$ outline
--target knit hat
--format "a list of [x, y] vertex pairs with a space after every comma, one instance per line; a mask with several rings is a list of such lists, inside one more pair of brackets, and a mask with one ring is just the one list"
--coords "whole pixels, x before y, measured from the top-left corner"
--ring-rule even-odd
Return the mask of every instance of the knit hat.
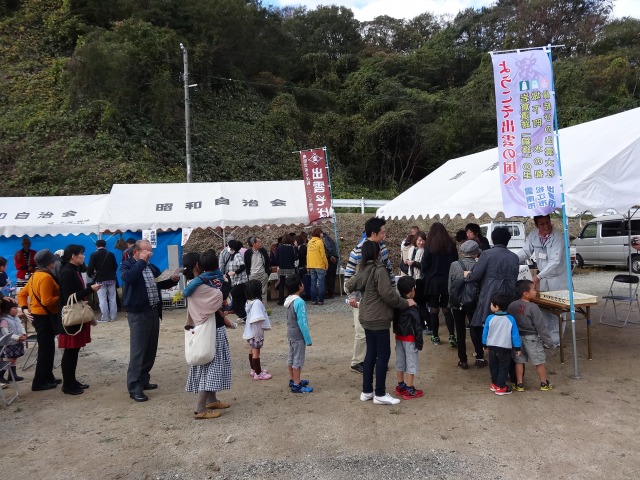
[[473, 240], [468, 240], [463, 242], [460, 247], [460, 251], [463, 256], [472, 257], [480, 254], [481, 251], [477, 242]]
[[34, 259], [36, 263], [39, 268], [45, 268], [56, 261], [54, 254], [48, 249], [44, 249], [39, 251], [35, 254]]

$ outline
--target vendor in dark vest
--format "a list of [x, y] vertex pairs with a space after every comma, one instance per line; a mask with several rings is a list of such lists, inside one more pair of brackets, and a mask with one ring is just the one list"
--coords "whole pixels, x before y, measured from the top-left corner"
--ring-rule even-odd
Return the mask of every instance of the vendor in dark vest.
[[154, 365], [157, 349], [159, 333], [159, 325], [162, 309], [161, 290], [175, 286], [178, 282], [179, 276], [158, 282], [154, 281], [161, 273], [157, 267], [149, 262], [153, 253], [151, 245], [147, 240], [138, 240], [133, 247], [132, 257], [121, 263], [120, 272], [124, 284], [123, 303], [127, 310], [130, 333], [130, 359], [127, 374], [127, 386], [131, 398], [137, 402], [143, 402], [149, 400], [142, 390], [157, 389], [157, 384], [150, 383], [150, 371]]

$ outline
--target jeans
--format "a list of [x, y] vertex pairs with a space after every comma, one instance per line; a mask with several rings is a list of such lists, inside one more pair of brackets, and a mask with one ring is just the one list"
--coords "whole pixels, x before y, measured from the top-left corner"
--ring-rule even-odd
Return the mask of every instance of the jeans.
[[363, 366], [363, 393], [370, 393], [374, 391], [373, 386], [374, 367], [375, 369], [376, 382], [375, 393], [376, 396], [384, 396], [386, 392], [386, 378], [389, 360], [391, 355], [390, 338], [390, 330], [373, 330], [365, 329], [366, 343], [367, 348]]
[[489, 346], [489, 366], [492, 383], [501, 388], [506, 386], [506, 381], [509, 374], [511, 359], [511, 349], [498, 347]]
[[142, 312], [128, 312], [128, 320], [130, 331], [130, 357], [127, 375], [127, 386], [130, 394], [138, 394], [143, 392], [143, 387], [150, 381], [150, 373], [155, 361], [157, 350], [160, 323], [158, 309], [154, 306]]
[[324, 302], [325, 286], [325, 282], [326, 270], [322, 269], [311, 268], [309, 271], [311, 276], [310, 295], [312, 301]]
[[101, 314], [101, 321], [112, 321], [116, 320], [117, 314], [116, 287], [115, 283], [111, 284], [103, 285], [97, 292]]

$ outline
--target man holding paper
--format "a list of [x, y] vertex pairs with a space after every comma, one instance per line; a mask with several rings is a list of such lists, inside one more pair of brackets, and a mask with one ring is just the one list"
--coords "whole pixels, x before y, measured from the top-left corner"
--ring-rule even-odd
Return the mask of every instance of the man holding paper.
[[120, 269], [121, 276], [124, 283], [123, 303], [128, 313], [128, 319], [130, 331], [130, 357], [127, 375], [127, 386], [131, 398], [137, 402], [147, 401], [148, 397], [144, 394], [144, 390], [157, 389], [157, 384], [150, 383], [150, 371], [154, 364], [157, 351], [159, 332], [159, 325], [162, 311], [161, 290], [175, 286], [180, 278], [176, 273], [168, 279], [156, 282], [156, 278], [161, 275], [160, 270], [149, 261], [153, 253], [150, 241], [140, 240], [134, 244], [132, 257], [122, 263]]

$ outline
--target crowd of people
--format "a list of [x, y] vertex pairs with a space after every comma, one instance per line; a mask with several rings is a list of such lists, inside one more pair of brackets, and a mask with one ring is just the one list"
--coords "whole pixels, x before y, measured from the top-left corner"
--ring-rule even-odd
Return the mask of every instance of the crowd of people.
[[[490, 243], [473, 222], [452, 236], [441, 222], [433, 222], [427, 233], [414, 226], [400, 247], [401, 261], [398, 280], [385, 243], [386, 221], [375, 216], [365, 222], [363, 234], [349, 255], [344, 277], [349, 306], [353, 307], [354, 343], [350, 369], [363, 376], [360, 400], [389, 406], [401, 402], [387, 391], [386, 379], [391, 352], [391, 328], [395, 336], [397, 395], [407, 401], [424, 395], [416, 385], [420, 351], [424, 349], [423, 335], [435, 346], [440, 345], [440, 315], [444, 317], [449, 346], [456, 349], [460, 369], [470, 369], [466, 347], [466, 329], [470, 336], [477, 369], [489, 365], [491, 388], [498, 395], [524, 390], [524, 363], [532, 361], [544, 392], [552, 389], [544, 370], [545, 348], [557, 345], [552, 326], [556, 325], [532, 301], [539, 290], [566, 288], [567, 273], [562, 261], [563, 237], [554, 231], [549, 216], [534, 217], [537, 229], [529, 234], [524, 248], [516, 254], [507, 248], [511, 235], [505, 227], [492, 230]], [[61, 383], [64, 394], [80, 395], [90, 386], [76, 377], [79, 350], [91, 341], [91, 325], [117, 319], [117, 284], [123, 283], [122, 307], [126, 309], [130, 333], [130, 350], [126, 384], [131, 399], [140, 403], [150, 399], [145, 392], [157, 388], [150, 375], [155, 362], [162, 311], [162, 290], [178, 285], [177, 271], [169, 278], [158, 279], [162, 272], [150, 262], [154, 251], [147, 240], [131, 240], [119, 266], [103, 240], [99, 240], [85, 270], [92, 281], [86, 285], [82, 273], [85, 262], [84, 246], [69, 244], [59, 256], [46, 249], [33, 253], [27, 240], [13, 261], [26, 283], [15, 298], [3, 297], [0, 324], [2, 335], [11, 335], [11, 345], [5, 350], [13, 380], [21, 380], [15, 369], [16, 359], [24, 354], [25, 331], [19, 318], [20, 312], [35, 327], [39, 349], [31, 389], [35, 391], [54, 389]], [[291, 393], [313, 393], [310, 381], [302, 378], [306, 346], [312, 345], [306, 303], [321, 306], [334, 292], [338, 255], [335, 241], [319, 227], [314, 227], [308, 242], [305, 234], [283, 236], [267, 251], [260, 236], [250, 236], [245, 249], [243, 243], [230, 235], [223, 250], [185, 253], [182, 270], [188, 282], [183, 293], [187, 301], [187, 329], [196, 329], [207, 322], [215, 322], [214, 358], [205, 365], [190, 365], [185, 390], [197, 394], [194, 419], [217, 418], [230, 404], [219, 399], [216, 394], [231, 388], [231, 357], [226, 331], [244, 323], [243, 339], [247, 341], [250, 377], [256, 380], [269, 380], [273, 376], [261, 366], [260, 352], [271, 325], [265, 304], [269, 277], [274, 272], [278, 280], [278, 304], [286, 307], [289, 383]], [[71, 296], [84, 300], [92, 293], [99, 295], [100, 320], [69, 328], [62, 326], [60, 312]], [[539, 271], [529, 280], [518, 281], [520, 264], [534, 257]], [[62, 380], [54, 377], [53, 363], [56, 334], [62, 354]], [[473, 302], [462, 303], [455, 291], [461, 285], [478, 290]], [[6, 265], [6, 260], [0, 257], [0, 281]], [[229, 312], [236, 314], [237, 322], [230, 320]]]
[[[364, 375], [360, 400], [386, 405], [396, 405], [401, 400], [387, 393], [385, 382], [390, 354], [390, 328], [395, 334], [397, 383], [395, 393], [406, 400], [422, 397], [423, 393], [414, 383], [418, 368], [418, 353], [424, 346], [423, 336], [429, 336], [432, 345], [440, 345], [440, 313], [444, 317], [449, 345], [457, 350], [459, 368], [469, 370], [466, 346], [466, 329], [470, 334], [477, 369], [489, 365], [492, 392], [498, 395], [510, 394], [514, 390], [524, 392], [524, 363], [531, 361], [535, 367], [542, 391], [553, 390], [545, 374], [545, 348], [555, 348], [559, 342], [556, 319], [542, 310], [533, 302], [538, 290], [567, 289], [567, 271], [562, 259], [564, 248], [563, 236], [553, 230], [549, 215], [533, 217], [537, 229], [530, 233], [523, 249], [516, 254], [507, 248], [511, 235], [507, 228], [498, 227], [491, 232], [491, 243], [483, 235], [479, 225], [471, 223], [452, 237], [442, 223], [434, 222], [426, 234], [415, 225], [400, 246], [401, 259], [400, 274], [396, 289], [396, 278], [384, 240], [386, 235], [385, 219], [375, 217], [366, 221], [363, 235], [350, 254], [345, 275], [345, 289], [349, 294], [348, 302], [353, 307], [355, 336], [351, 369]], [[530, 280], [519, 280], [520, 264], [534, 259], [538, 270]], [[471, 300], [460, 301], [457, 288], [467, 288], [476, 293]], [[507, 385], [507, 377], [511, 379], [512, 385]]]

